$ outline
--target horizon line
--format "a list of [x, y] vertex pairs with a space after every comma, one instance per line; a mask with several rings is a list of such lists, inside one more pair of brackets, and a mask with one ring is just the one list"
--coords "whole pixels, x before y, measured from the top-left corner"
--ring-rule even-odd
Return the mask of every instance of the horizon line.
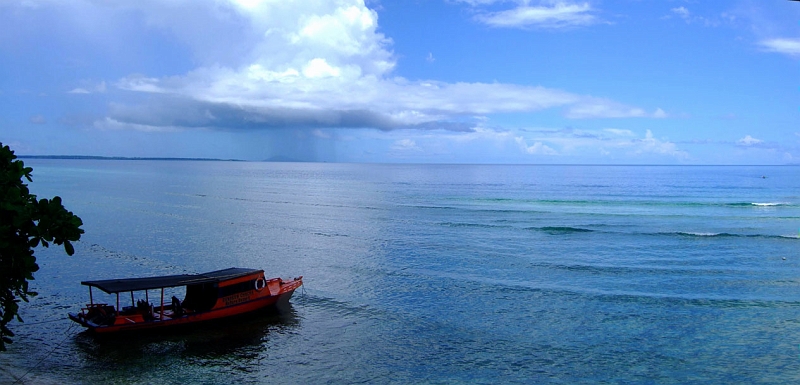
[[263, 160], [250, 160], [230, 158], [229, 159], [219, 158], [189, 157], [135, 157], [113, 156], [75, 155], [16, 155], [17, 158], [38, 159], [81, 160], [126, 160], [149, 161], [211, 161], [234, 162], [292, 163], [330, 163], [353, 164], [402, 164], [411, 165], [415, 164], [424, 165], [494, 165], [517, 166], [754, 166], [758, 167], [777, 166], [800, 166], [800, 163], [774, 164], [661, 164], [639, 163], [451, 163], [445, 162], [441, 163], [409, 162], [348, 162], [326, 161], [313, 161], [294, 159], [288, 159], [279, 156]]

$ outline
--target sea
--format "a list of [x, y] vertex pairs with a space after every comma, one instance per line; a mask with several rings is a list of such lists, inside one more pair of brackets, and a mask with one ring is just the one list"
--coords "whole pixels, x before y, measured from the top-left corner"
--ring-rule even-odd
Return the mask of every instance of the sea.
[[[800, 166], [651, 166], [359, 164], [138, 160], [23, 159], [33, 170], [32, 192], [42, 197], [62, 196], [65, 206], [83, 219], [85, 232], [72, 257], [56, 246], [36, 249], [40, 269], [30, 287], [39, 294], [20, 306], [23, 323], [13, 322], [14, 341], [0, 357], [0, 384], [430, 384], [800, 384]], [[261, 268], [271, 277], [304, 277], [304, 287], [296, 292], [288, 309], [190, 331], [99, 340], [65, 317], [88, 303], [88, 290], [80, 281], [204, 272], [230, 267]]]

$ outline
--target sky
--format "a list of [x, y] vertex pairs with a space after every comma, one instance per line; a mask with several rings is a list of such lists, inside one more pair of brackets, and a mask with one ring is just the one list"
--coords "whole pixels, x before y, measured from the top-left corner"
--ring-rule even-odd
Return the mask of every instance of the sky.
[[255, 160], [282, 159], [323, 162], [539, 164], [800, 164], [800, 2], [785, 0], [303, 0], [162, 0], [112, 1], [90, 0], [0, 0], [0, 141], [20, 155], [77, 155], [134, 157], [177, 157]]

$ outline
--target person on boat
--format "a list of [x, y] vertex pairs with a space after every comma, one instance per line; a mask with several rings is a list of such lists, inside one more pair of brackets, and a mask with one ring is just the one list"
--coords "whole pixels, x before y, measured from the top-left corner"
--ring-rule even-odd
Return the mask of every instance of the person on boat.
[[177, 297], [173, 296], [172, 298], [173, 318], [179, 317], [183, 315], [183, 310], [181, 306], [181, 302]]
[[142, 314], [144, 320], [148, 321], [153, 320], [153, 316], [152, 305], [149, 303], [143, 300], [138, 300], [137, 303], [137, 309], [140, 314]]

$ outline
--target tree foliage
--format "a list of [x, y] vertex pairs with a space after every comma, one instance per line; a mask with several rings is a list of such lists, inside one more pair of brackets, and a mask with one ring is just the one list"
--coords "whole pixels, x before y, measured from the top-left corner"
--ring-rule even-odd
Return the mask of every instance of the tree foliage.
[[32, 183], [31, 172], [33, 170], [16, 157], [10, 148], [0, 143], [0, 351], [6, 350], [5, 344], [12, 342], [13, 332], [6, 326], [14, 319], [23, 322], [18, 313], [20, 300], [27, 302], [29, 296], [36, 296], [35, 292], [29, 291], [28, 281], [34, 279], [33, 274], [39, 269], [33, 249], [40, 245], [47, 247], [51, 244], [62, 245], [68, 255], [74, 255], [74, 248], [71, 242], [78, 241], [84, 232], [80, 227], [83, 223], [80, 218], [64, 208], [60, 197], [56, 196], [51, 199], [39, 199], [31, 193], [22, 178]]

